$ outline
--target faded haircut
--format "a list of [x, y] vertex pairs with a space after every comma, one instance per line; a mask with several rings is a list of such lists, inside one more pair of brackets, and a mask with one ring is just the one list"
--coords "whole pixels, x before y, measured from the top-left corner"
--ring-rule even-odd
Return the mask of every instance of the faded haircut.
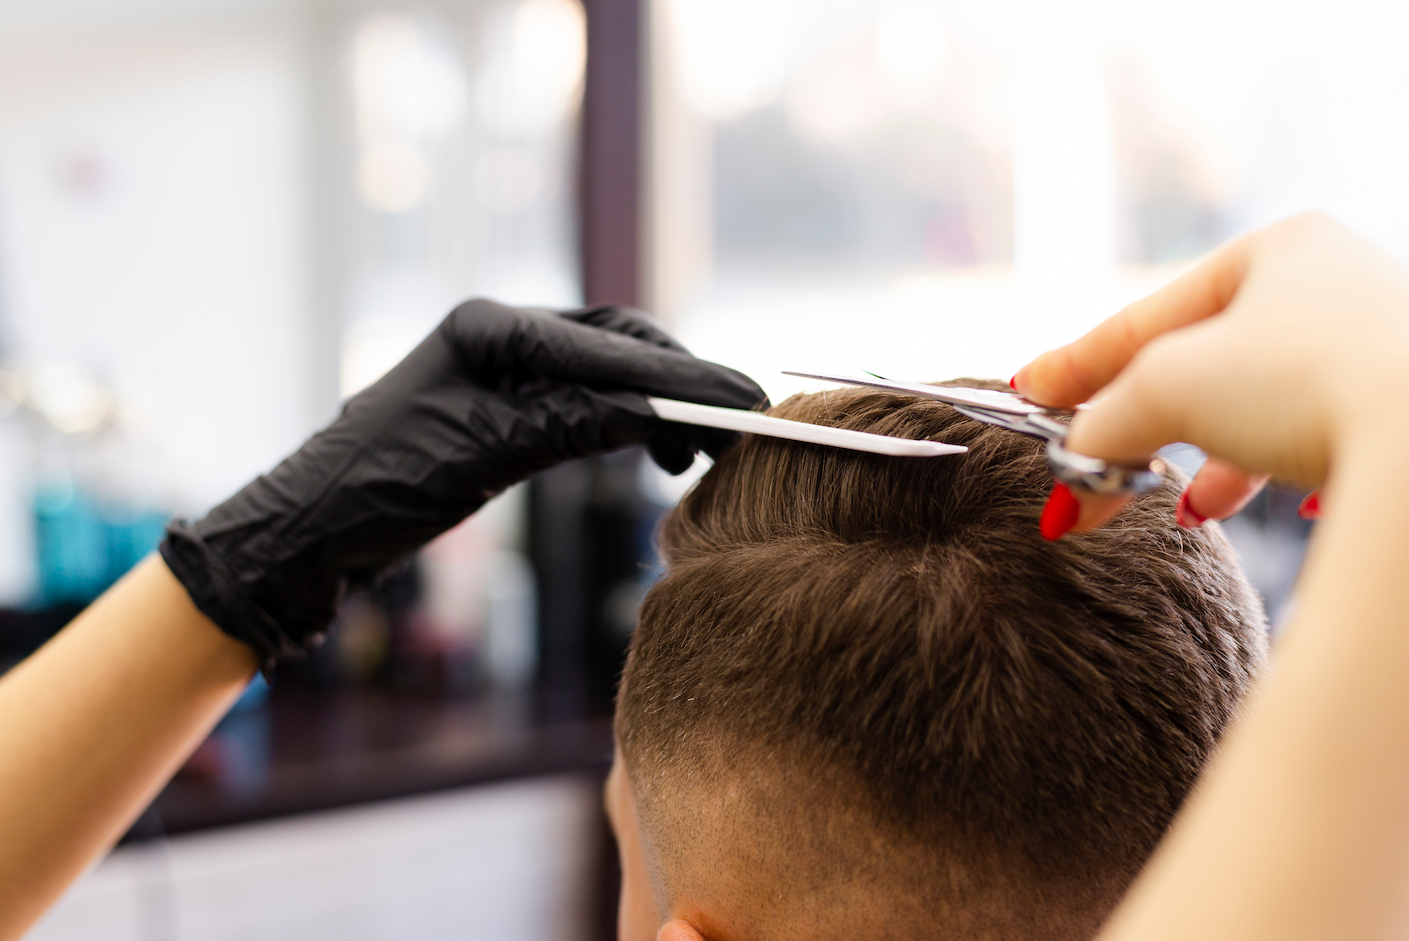
[[851, 389], [791, 397], [770, 414], [814, 423], [969, 446], [964, 457], [894, 458], [748, 436], [717, 462], [661, 524], [660, 545], [667, 568], [643, 604], [620, 689], [615, 727], [664, 905], [689, 882], [687, 846], [710, 846], [748, 869], [738, 884], [759, 887], [755, 924], [765, 925], [770, 905], [821, 906], [850, 897], [847, 886], [893, 895], [894, 909], [921, 913], [954, 937], [1076, 938], [1093, 935], [1162, 837], [1252, 683], [1267, 648], [1263, 610], [1216, 526], [1186, 531], [1173, 522], [1182, 478], [1171, 477], [1100, 530], [1046, 543], [1037, 520], [1052, 483], [1040, 442], [974, 421], [937, 402]]

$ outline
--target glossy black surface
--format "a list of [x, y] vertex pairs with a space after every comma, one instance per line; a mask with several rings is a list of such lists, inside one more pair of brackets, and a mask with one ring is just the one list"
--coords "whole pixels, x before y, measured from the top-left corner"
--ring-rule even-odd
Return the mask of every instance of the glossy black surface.
[[467, 699], [418, 697], [366, 689], [334, 691], [278, 690], [261, 706], [231, 714], [155, 801], [152, 810], [128, 838], [177, 834], [523, 777], [571, 772], [605, 773], [610, 764], [612, 743], [609, 718], [561, 714], [539, 693], [486, 693]]

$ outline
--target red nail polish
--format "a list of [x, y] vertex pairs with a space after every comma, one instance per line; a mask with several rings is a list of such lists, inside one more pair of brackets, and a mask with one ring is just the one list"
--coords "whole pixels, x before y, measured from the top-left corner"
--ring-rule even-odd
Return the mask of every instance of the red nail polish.
[[1010, 380], [1009, 384], [1011, 389], [1015, 391], [1017, 390], [1016, 381], [1016, 374]]
[[1209, 519], [1192, 508], [1187, 490], [1181, 495], [1176, 508], [1176, 521], [1182, 528], [1193, 529], [1199, 528]]
[[1319, 518], [1320, 509], [1319, 504], [1319, 490], [1315, 490], [1306, 496], [1299, 506], [1297, 512], [1298, 516], [1303, 519], [1312, 520]]
[[1069, 489], [1064, 483], [1058, 482], [1054, 486], [1041, 514], [1039, 527], [1042, 537], [1049, 541], [1056, 541], [1064, 535], [1076, 524], [1080, 511], [1080, 505]]

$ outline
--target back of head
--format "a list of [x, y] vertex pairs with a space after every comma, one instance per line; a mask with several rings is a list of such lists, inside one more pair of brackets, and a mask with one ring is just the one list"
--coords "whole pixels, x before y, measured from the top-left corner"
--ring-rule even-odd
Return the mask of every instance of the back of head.
[[1051, 483], [1039, 442], [965, 418], [946, 405], [861, 389], [792, 397], [772, 414], [821, 424], [969, 445], [967, 456], [931, 459], [891, 458], [751, 437], [723, 456], [664, 522], [660, 541], [668, 568], [643, 605], [618, 704], [618, 739], [637, 804], [659, 904], [668, 908], [683, 893], [717, 893], [747, 934], [783, 938], [804, 917], [811, 937], [911, 932], [926, 925], [945, 937], [1076, 938], [1092, 934], [1159, 841], [1248, 688], [1266, 647], [1261, 608], [1217, 529], [1182, 530], [1173, 523], [1178, 480], [1141, 498], [1103, 529], [1048, 544], [1039, 535], [1037, 518]]

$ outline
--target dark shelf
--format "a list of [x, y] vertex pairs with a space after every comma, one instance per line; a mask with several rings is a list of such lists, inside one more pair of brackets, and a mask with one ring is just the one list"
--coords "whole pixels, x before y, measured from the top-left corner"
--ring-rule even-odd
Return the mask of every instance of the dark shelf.
[[611, 761], [612, 738], [609, 718], [554, 715], [536, 694], [486, 694], [468, 700], [407, 697], [379, 690], [323, 691], [293, 690], [272, 696], [261, 708], [229, 716], [184, 771], [171, 782], [128, 837], [128, 841], [246, 823], [500, 781], [571, 772], [605, 774]]

